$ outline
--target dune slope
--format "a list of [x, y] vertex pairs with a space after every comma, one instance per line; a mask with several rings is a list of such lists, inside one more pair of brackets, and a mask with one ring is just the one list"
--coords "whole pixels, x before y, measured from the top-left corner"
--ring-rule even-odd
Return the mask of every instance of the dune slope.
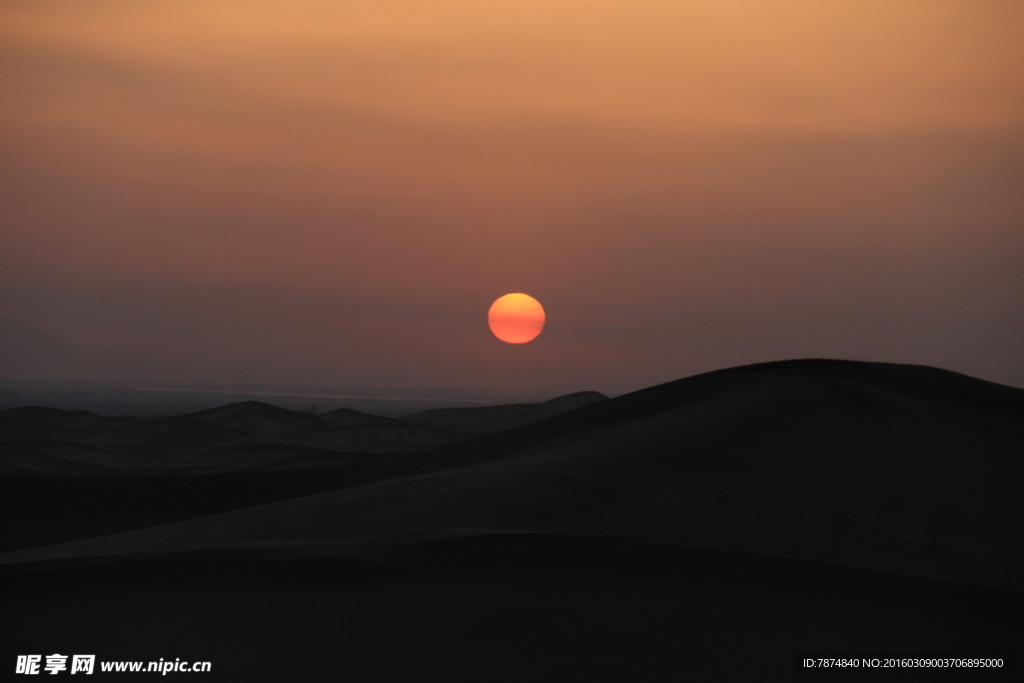
[[[771, 661], [771, 679], [790, 673], [793, 652], [854, 647], [923, 650], [992, 647], [1010, 652], [1021, 641], [1018, 615], [1024, 586], [1019, 529], [1024, 510], [1019, 491], [1024, 476], [1024, 392], [930, 367], [811, 360], [761, 364], [696, 376], [609, 400], [583, 400], [571, 410], [506, 429], [466, 436], [467, 424], [486, 424], [490, 417], [433, 413], [462, 421], [460, 438], [422, 451], [335, 460], [328, 466], [245, 470], [243, 441], [229, 472], [199, 473], [210, 452], [189, 455], [193, 468], [172, 476], [101, 478], [107, 517], [118, 517], [118, 500], [138, 518], [121, 533], [61, 537], [31, 548], [26, 534], [0, 557], [0, 571], [32, 587], [29, 596], [74, 586], [118, 604], [132, 594], [166, 605], [172, 594], [194, 608], [225, 595], [270, 602], [261, 606], [230, 604], [273, 631], [293, 615], [293, 605], [319, 601], [310, 625], [283, 634], [288, 652], [324, 644], [325, 633], [352, 638], [363, 648], [354, 669], [370, 679], [399, 680], [421, 665], [439, 667], [442, 652], [458, 676], [511, 680], [517, 675], [558, 681], [581, 651], [594, 658], [593, 676], [631, 670], [692, 675], [699, 681], [758, 675], [757, 664], [727, 662], [745, 647]], [[278, 440], [291, 433], [281, 414], [267, 410], [267, 425], [252, 424], [251, 408], [209, 413], [218, 439], [237, 430]], [[68, 472], [57, 478], [50, 463], [33, 491], [45, 501], [47, 480], [66, 493], [89, 477]], [[501, 644], [522, 648], [536, 662], [491, 670]], [[395, 644], [411, 653], [401, 666], [389, 662], [377, 640], [389, 626]], [[671, 639], [686, 639], [694, 660], [672, 656]], [[448, 638], [460, 638], [476, 650], [460, 657]], [[239, 645], [215, 648], [226, 660], [242, 656]], [[326, 680], [329, 667], [320, 661], [306, 675]], [[154, 502], [147, 526], [139, 492]], [[173, 619], [182, 629], [195, 626], [196, 614]], [[204, 642], [202, 628], [184, 639], [196, 648]], [[428, 629], [424, 610], [435, 610], [437, 631]], [[222, 628], [242, 618], [223, 614], [215, 620]], [[422, 418], [416, 427], [453, 427]], [[395, 615], [396, 623], [381, 621], [378, 607]], [[29, 631], [45, 635], [47, 626], [36, 622]], [[23, 447], [14, 463], [30, 457]], [[97, 522], [91, 529], [119, 530]], [[110, 629], [125, 634], [116, 618]]]

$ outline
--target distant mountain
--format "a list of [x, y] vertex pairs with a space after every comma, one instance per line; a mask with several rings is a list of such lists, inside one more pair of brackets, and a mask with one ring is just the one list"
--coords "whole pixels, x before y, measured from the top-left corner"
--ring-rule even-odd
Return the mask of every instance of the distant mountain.
[[108, 351], [97, 352], [85, 350], [67, 343], [29, 323], [0, 316], [0, 379], [17, 380], [152, 380], [179, 377], [181, 373], [174, 366], [131, 355]]

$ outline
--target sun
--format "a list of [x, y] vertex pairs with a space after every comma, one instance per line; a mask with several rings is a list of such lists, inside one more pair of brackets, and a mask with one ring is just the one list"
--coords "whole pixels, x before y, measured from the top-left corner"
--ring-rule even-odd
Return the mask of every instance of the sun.
[[525, 293], [510, 293], [495, 299], [488, 312], [488, 323], [493, 334], [502, 341], [512, 344], [520, 344], [532, 341], [541, 333], [546, 319], [545, 312], [539, 301]]

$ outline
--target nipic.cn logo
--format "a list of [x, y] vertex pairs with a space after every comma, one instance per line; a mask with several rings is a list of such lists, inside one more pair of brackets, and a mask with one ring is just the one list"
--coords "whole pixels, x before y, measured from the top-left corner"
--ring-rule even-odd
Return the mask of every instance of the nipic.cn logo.
[[51, 675], [69, 671], [72, 674], [94, 674], [96, 655], [66, 655], [55, 653], [45, 656], [45, 664], [43, 655], [17, 655], [15, 674], [37, 675], [42, 671]]
[[[15, 673], [21, 675], [35, 675], [44, 674], [55, 675], [61, 673], [91, 675], [97, 670], [96, 655], [67, 655], [56, 653], [49, 655], [17, 655]], [[178, 657], [172, 661], [161, 658], [157, 661], [100, 661], [98, 667], [101, 672], [136, 673], [159, 673], [164, 676], [170, 673], [182, 673], [211, 672], [212, 664], [208, 661], [183, 661]]]

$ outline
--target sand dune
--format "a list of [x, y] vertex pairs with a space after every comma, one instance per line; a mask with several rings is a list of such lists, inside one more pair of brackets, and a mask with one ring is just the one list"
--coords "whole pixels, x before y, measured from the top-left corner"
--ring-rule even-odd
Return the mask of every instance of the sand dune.
[[[581, 610], [599, 625], [593, 644], [624, 636], [626, 650], [656, 659], [650, 671], [697, 674], [699, 680], [725, 680], [757, 669], [720, 660], [690, 666], [669, 656], [660, 639], [672, 631], [669, 605], [686, 605], [708, 619], [718, 608], [752, 623], [735, 626], [736, 641], [774, 661], [774, 679], [789, 671], [778, 649], [994, 647], [1009, 652], [1024, 638], [1011, 616], [1020, 608], [1024, 579], [1019, 528], [1024, 515], [1024, 391], [926, 367], [831, 361], [793, 361], [736, 368], [672, 382], [611, 400], [585, 393], [538, 405], [439, 410], [379, 421], [350, 412], [318, 416], [250, 403], [124, 426], [90, 443], [137, 446], [164, 437], [166, 464], [135, 472], [88, 477], [52, 464], [31, 468], [33, 433], [18, 432], [21, 444], [5, 463], [6, 522], [19, 530], [6, 539], [1, 571], [50, 589], [62, 581], [92, 589], [103, 571], [162, 577], [154, 583], [133, 576], [130, 590], [162, 604], [168, 580], [196, 606], [217, 591], [232, 591], [230, 575], [242, 574], [245, 594], [276, 600], [324, 600], [343, 611], [359, 585], [404, 619], [420, 620], [417, 599], [443, 606], [446, 593], [458, 618], [438, 617], [441, 631], [489, 651], [489, 632], [467, 633], [467, 620], [489, 623], [501, 638], [538, 656], [539, 643], [522, 628], [537, 627], [553, 641], [552, 657], [565, 664], [560, 639], [588, 640], [566, 629], [588, 627], [563, 610]], [[329, 448], [355, 429], [395, 446], [390, 452], [360, 454]], [[389, 667], [368, 654], [386, 647], [364, 637], [361, 671], [372, 679], [393, 680], [410, 669]], [[92, 423], [79, 414], [75, 426], [48, 412], [44, 420], [65, 438], [73, 438]], [[784, 613], [789, 636], [756, 641], [774, 611]], [[529, 593], [524, 614], [507, 595], [487, 593], [487, 581]], [[319, 628], [350, 633], [321, 612], [302, 643], [320, 642]], [[617, 593], [581, 605], [579, 581]], [[57, 508], [75, 512], [74, 530], [54, 524]], [[470, 656], [457, 671], [464, 677], [489, 661]], [[219, 444], [184, 457], [174, 444]], [[589, 653], [622, 673], [617, 653]], [[22, 412], [4, 411], [3, 420], [40, 425]], [[702, 637], [697, 623], [678, 626], [679, 637]], [[405, 623], [392, 636], [403, 649], [410, 634]], [[706, 646], [722, 657], [734, 647], [717, 641]], [[359, 618], [374, 621], [371, 605], [360, 603]], [[897, 622], [918, 631], [912, 638], [892, 628]], [[408, 430], [407, 440], [386, 440], [397, 430]], [[489, 670], [487, 680], [513, 680]], [[307, 579], [318, 587], [303, 599]], [[328, 681], [326, 668], [308, 674]], [[426, 639], [446, 652], [437, 635]], [[506, 614], [494, 622], [487, 609]]]
[[340, 408], [320, 415], [320, 419], [331, 426], [342, 427], [362, 426], [376, 424], [404, 424], [401, 420], [388, 417], [373, 415], [347, 408]]
[[469, 432], [487, 432], [508, 429], [569, 412], [588, 405], [602, 401], [608, 398], [597, 392], [581, 392], [563, 396], [538, 404], [517, 404], [482, 407], [439, 408], [422, 411], [404, 416], [404, 420], [431, 425], [444, 429]]
[[289, 410], [258, 401], [247, 401], [187, 414], [186, 418], [255, 435], [266, 436], [276, 436], [311, 430], [323, 427], [323, 422], [311, 413]]
[[450, 443], [456, 440], [456, 435], [450, 431], [426, 425], [418, 425], [395, 421], [396, 422], [359, 425], [316, 430], [304, 433], [288, 435], [287, 442], [348, 452], [371, 453], [396, 453], [417, 451]]

